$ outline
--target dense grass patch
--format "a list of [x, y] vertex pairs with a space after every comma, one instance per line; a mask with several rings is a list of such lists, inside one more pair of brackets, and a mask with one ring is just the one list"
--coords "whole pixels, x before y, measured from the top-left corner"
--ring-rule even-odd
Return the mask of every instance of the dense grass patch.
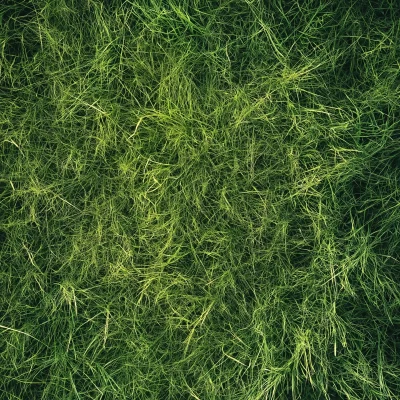
[[317, 399], [399, 399], [400, 387], [400, 4], [396, 1], [344, 1], [225, 0], [221, 1], [135, 0], [29, 0], [2, 0], [0, 8], [0, 399], [189, 399], [206, 400]]

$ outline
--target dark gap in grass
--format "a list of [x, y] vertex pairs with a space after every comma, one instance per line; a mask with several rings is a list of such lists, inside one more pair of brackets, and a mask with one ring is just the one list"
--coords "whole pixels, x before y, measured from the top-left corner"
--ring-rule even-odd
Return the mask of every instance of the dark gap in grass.
[[13, 30], [18, 30], [19, 27], [27, 23], [32, 20], [35, 14], [35, 9], [34, 5], [29, 3], [30, 2], [22, 1], [4, 0], [2, 3], [1, 23], [6, 24]]
[[[8, 140], [4, 140], [1, 147], [2, 153], [0, 159], [5, 169], [5, 171], [10, 170], [15, 163], [20, 159], [22, 154], [20, 150], [15, 144]], [[6, 184], [3, 181], [2, 184]]]
[[[384, 350], [385, 356], [388, 362], [393, 365], [397, 365], [400, 361], [400, 321], [397, 317], [393, 322], [389, 323], [385, 331], [385, 337]], [[400, 309], [398, 305], [395, 315], [399, 315]]]
[[345, 89], [356, 89], [362, 91], [365, 86], [365, 82], [362, 78], [362, 66], [360, 65], [361, 61], [359, 59], [357, 55], [348, 55], [341, 62], [337, 67], [338, 71], [337, 75], [338, 79], [338, 84], [342, 90]]
[[10, 193], [10, 187], [9, 183], [4, 180], [1, 180], [0, 183], [0, 198], [4, 198], [8, 196]]
[[358, 2], [355, 2], [354, 5], [358, 8], [360, 15], [363, 15], [365, 19], [370, 18], [368, 22], [371, 23], [386, 22], [384, 23], [390, 24], [400, 16], [400, 12], [398, 4], [395, 0], [390, 0], [384, 3], [383, 3], [378, 0], [368, 0], [368, 6], [366, 7]]
[[[40, 43], [36, 40], [29, 27], [35, 16], [35, 12], [34, 8], [24, 7], [18, 11], [20, 12], [12, 13], [8, 16], [9, 19], [6, 22], [9, 31], [4, 41], [4, 54], [7, 60], [12, 63], [30, 60], [40, 49]], [[6, 17], [3, 13], [2, 20], [7, 19], [7, 14], [6, 12]]]
[[2, 250], [6, 243], [7, 239], [7, 232], [5, 230], [1, 229], [0, 230], [0, 249]]
[[252, 55], [247, 43], [241, 37], [240, 40], [238, 39], [230, 45], [231, 53], [230, 57], [231, 61], [231, 75], [233, 84], [243, 85], [250, 82], [251, 78], [252, 62], [253, 62]]
[[352, 194], [355, 201], [355, 205], [360, 204], [360, 201], [362, 201], [362, 198], [365, 198], [368, 188], [368, 178], [366, 177], [357, 177], [352, 180], [350, 185], [351, 185]]

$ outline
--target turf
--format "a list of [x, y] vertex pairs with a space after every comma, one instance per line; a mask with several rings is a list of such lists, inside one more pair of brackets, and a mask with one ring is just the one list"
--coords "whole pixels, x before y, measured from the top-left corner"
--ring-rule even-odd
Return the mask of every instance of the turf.
[[289, 399], [400, 399], [400, 6], [397, 0], [373, 1], [151, 0], [2, 0], [0, 12], [0, 399], [242, 400]]

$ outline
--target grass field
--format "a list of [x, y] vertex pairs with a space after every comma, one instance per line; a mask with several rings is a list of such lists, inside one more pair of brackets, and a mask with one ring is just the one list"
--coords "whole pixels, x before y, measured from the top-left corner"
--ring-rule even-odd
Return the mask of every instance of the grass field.
[[396, 0], [265, 1], [257, 0], [2, 0], [0, 10], [0, 399], [243, 400], [400, 399], [400, 3]]

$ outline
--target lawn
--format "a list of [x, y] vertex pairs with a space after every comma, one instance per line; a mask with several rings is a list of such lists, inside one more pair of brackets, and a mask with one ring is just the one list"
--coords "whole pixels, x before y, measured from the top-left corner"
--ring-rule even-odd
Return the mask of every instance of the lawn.
[[0, 11], [0, 400], [112, 400], [379, 400], [400, 399], [400, 3], [396, 0], [219, 0], [1, 0]]

